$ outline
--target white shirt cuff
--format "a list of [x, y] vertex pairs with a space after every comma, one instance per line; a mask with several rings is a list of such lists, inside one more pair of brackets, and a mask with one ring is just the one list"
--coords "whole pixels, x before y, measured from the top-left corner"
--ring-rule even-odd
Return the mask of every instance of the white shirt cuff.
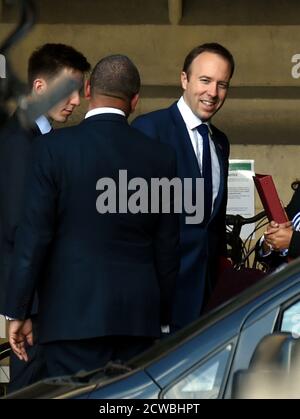
[[265, 241], [265, 237], [263, 234], [261, 238], [260, 237], [259, 246], [259, 256], [263, 258], [271, 255], [273, 250], [272, 245], [271, 247], [268, 243], [267, 245], [269, 246], [269, 251], [265, 252], [263, 250], [263, 242]]
[[161, 327], [161, 331], [162, 333], [166, 333], [166, 334], [170, 333], [170, 326], [168, 325], [164, 325], [162, 326]]

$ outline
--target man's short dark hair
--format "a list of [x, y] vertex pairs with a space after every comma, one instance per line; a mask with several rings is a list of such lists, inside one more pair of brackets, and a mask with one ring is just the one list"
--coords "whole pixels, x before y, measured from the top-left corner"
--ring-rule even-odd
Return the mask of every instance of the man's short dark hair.
[[28, 67], [28, 79], [29, 87], [31, 88], [34, 80], [38, 77], [52, 78], [58, 75], [61, 70], [68, 68], [84, 72], [82, 73], [89, 71], [91, 66], [83, 54], [79, 52], [70, 46], [58, 43], [48, 43], [35, 50], [29, 58]]
[[126, 55], [112, 55], [105, 57], [98, 62], [92, 72], [91, 79], [91, 95], [93, 96], [98, 94], [120, 98], [126, 100], [130, 100], [140, 91], [140, 76], [138, 70], [131, 60]]
[[187, 77], [189, 76], [190, 68], [191, 65], [194, 59], [199, 55], [204, 52], [210, 52], [219, 55], [229, 62], [229, 63], [231, 67], [231, 71], [230, 78], [231, 78], [234, 72], [235, 65], [233, 57], [231, 53], [223, 46], [217, 43], [206, 43], [201, 45], [200, 45], [191, 50], [187, 56], [186, 56], [183, 67], [183, 72], [187, 73]]

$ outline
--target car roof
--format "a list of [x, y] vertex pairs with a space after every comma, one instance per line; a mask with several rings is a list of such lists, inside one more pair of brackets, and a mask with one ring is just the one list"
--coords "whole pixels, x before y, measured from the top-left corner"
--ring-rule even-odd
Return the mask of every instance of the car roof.
[[[236, 319], [235, 325], [232, 330], [236, 327], [236, 331], [249, 313], [262, 304], [266, 299], [273, 298], [277, 293], [281, 293], [285, 290], [300, 282], [300, 258], [281, 270], [268, 276], [264, 277], [257, 283], [253, 285], [240, 294], [200, 318], [188, 326], [166, 339], [164, 339], [142, 354], [134, 358], [127, 364], [128, 372], [124, 372], [116, 375], [107, 374], [105, 369], [101, 368], [92, 372], [86, 373], [86, 377], [82, 376], [82, 381], [79, 376], [67, 377], [63, 377], [56, 379], [48, 379], [33, 385], [29, 388], [12, 394], [9, 398], [14, 398], [23, 397], [26, 391], [29, 391], [28, 396], [34, 397], [37, 393], [40, 394], [44, 385], [49, 385], [44, 389], [49, 396], [49, 390], [64, 395], [72, 393], [85, 394], [87, 390], [91, 391], [97, 387], [98, 388], [111, 384], [119, 380], [145, 369], [154, 362], [165, 356], [167, 353], [196, 336], [198, 336], [213, 326], [225, 320], [232, 326], [232, 319]], [[236, 312], [240, 315], [235, 316]]]
[[144, 367], [151, 362], [164, 356], [175, 347], [177, 347], [196, 336], [201, 334], [214, 325], [229, 317], [234, 318], [234, 314], [240, 312], [240, 318], [232, 326], [237, 332], [246, 315], [261, 303], [261, 299], [267, 298], [277, 292], [281, 292], [286, 288], [293, 286], [293, 280], [300, 280], [300, 258], [299, 258], [275, 272], [262, 278], [256, 283], [213, 310], [205, 314], [195, 321], [181, 330], [167, 338], [162, 340], [145, 352], [132, 359], [128, 364], [133, 368], [139, 368]]

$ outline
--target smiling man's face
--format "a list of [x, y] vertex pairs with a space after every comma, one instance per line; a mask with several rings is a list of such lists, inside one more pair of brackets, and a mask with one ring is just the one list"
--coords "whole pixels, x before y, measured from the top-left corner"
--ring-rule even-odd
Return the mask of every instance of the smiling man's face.
[[181, 83], [184, 91], [183, 96], [186, 103], [197, 117], [198, 116], [203, 121], [209, 120], [222, 106], [226, 98], [228, 90], [231, 72], [231, 67], [229, 62], [224, 58], [217, 54], [209, 52], [203, 52], [196, 57], [192, 62], [189, 68], [188, 73], [182, 72], [181, 77]]

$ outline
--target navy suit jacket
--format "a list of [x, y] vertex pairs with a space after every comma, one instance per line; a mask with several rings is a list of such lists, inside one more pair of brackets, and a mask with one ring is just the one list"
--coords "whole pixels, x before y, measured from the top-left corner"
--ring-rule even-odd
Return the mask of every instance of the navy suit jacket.
[[23, 319], [27, 317], [35, 287], [38, 291], [39, 303], [38, 317], [40, 342], [63, 340], [85, 339], [102, 336], [121, 335], [156, 337], [160, 335], [160, 325], [170, 322], [173, 288], [179, 265], [178, 247], [179, 228], [177, 215], [142, 213], [97, 213], [96, 202], [102, 192], [95, 189], [99, 179], [110, 178], [119, 184], [119, 170], [127, 170], [128, 179], [140, 177], [150, 182], [151, 178], [176, 177], [176, 155], [168, 145], [149, 142], [148, 138], [130, 126], [123, 116], [114, 114], [101, 114], [86, 119], [78, 126], [60, 129], [47, 135], [38, 143], [26, 189], [24, 215], [17, 232], [15, 252], [11, 280], [11, 291], [7, 299], [6, 313], [12, 317]]
[[[226, 135], [211, 125], [212, 131], [212, 138], [214, 142], [220, 166], [220, 185], [219, 192], [214, 205], [214, 209], [209, 222], [194, 225], [185, 223], [185, 213], [181, 217], [180, 245], [181, 257], [180, 273], [177, 279], [174, 308], [173, 323], [178, 327], [182, 327], [199, 317], [203, 302], [205, 287], [213, 288], [216, 277], [216, 271], [219, 255], [226, 255], [225, 228], [225, 221], [227, 198], [227, 188], [229, 145]], [[153, 112], [139, 117], [134, 120], [132, 125], [149, 136], [171, 145], [175, 150], [177, 155], [178, 175], [181, 179], [201, 177], [199, 167], [185, 123], [178, 109], [176, 102], [169, 108]]]
[[[286, 209], [286, 210], [289, 220], [292, 220], [296, 214], [300, 212], [300, 189], [299, 185], [298, 185]], [[289, 248], [289, 257], [292, 258], [296, 258], [300, 256], [300, 232], [298, 231], [294, 231], [292, 235], [292, 237]]]
[[20, 125], [16, 112], [9, 120], [4, 128], [0, 131], [0, 314], [4, 314], [4, 307], [7, 289], [9, 289], [9, 276], [11, 267], [14, 248], [16, 230], [19, 223], [21, 212], [21, 204], [23, 200], [24, 190], [24, 181], [28, 166], [32, 158], [33, 146], [41, 134], [37, 126], [30, 130], [26, 130]]

